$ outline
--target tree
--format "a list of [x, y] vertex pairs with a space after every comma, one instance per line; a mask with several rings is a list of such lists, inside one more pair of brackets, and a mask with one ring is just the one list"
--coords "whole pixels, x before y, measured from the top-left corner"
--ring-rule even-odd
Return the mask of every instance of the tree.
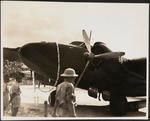
[[3, 66], [3, 71], [4, 79], [14, 78], [18, 79], [22, 79], [24, 76], [25, 75], [21, 72], [23, 71], [22, 65], [23, 67], [23, 63], [15, 61], [13, 61], [5, 60]]

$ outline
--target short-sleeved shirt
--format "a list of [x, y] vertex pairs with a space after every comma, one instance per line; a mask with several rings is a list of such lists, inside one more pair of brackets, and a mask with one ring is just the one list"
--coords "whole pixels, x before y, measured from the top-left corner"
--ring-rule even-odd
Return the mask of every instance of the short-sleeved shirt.
[[76, 100], [73, 98], [75, 97], [74, 90], [74, 85], [72, 83], [66, 82], [65, 81], [63, 82], [57, 86], [56, 93], [56, 100], [60, 103], [58, 104], [66, 103], [70, 103]]
[[56, 114], [58, 114], [58, 116], [63, 117], [70, 117], [74, 116], [72, 117], [76, 116], [75, 107], [73, 102], [75, 102], [74, 86], [72, 83], [66, 82], [65, 81], [63, 82], [57, 86], [56, 93], [56, 100], [55, 104], [56, 103], [58, 107], [57, 106]]
[[20, 95], [20, 93], [21, 93], [19, 84], [16, 82], [14, 82], [11, 87], [10, 92], [11, 94], [16, 93], [14, 94]]

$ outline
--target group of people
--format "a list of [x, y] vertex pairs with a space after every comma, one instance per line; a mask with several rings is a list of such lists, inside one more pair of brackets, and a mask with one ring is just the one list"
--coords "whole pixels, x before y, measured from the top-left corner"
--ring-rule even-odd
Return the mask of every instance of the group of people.
[[21, 90], [19, 84], [20, 83], [20, 79], [16, 78], [16, 80], [14, 80], [10, 88], [10, 91], [7, 84], [9, 80], [10, 79], [6, 78], [4, 79], [3, 90], [3, 105], [4, 113], [10, 108], [8, 108], [10, 105], [11, 109], [11, 114], [12, 116], [16, 116], [18, 112], [19, 106], [20, 108], [21, 96], [20, 98]]
[[[74, 81], [78, 75], [76, 74], [75, 70], [71, 68], [66, 68], [68, 69], [65, 69], [63, 74], [60, 75], [64, 78], [64, 81], [57, 86], [56, 89], [55, 102], [54, 109], [52, 115], [54, 117], [76, 117], [76, 113], [75, 109], [76, 103], [76, 99], [74, 85]], [[20, 100], [21, 102], [20, 94], [21, 92], [19, 84], [20, 81], [17, 78], [16, 80], [12, 85], [9, 92], [9, 90], [7, 84], [8, 81], [6, 79], [4, 82], [3, 93], [4, 99], [3, 97], [4, 107], [3, 106], [5, 112], [10, 104], [11, 106], [11, 114], [12, 116], [16, 116], [19, 108], [20, 106]]]

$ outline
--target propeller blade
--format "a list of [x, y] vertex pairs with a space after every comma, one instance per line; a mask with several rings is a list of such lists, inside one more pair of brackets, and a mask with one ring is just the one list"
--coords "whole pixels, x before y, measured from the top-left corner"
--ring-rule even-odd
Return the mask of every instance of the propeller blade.
[[90, 40], [91, 42], [92, 31], [90, 31], [89, 41]]
[[[82, 33], [85, 44], [87, 49], [90, 54], [91, 52], [91, 50], [90, 39], [87, 34], [85, 30], [82, 30]], [[91, 35], [90, 34], [90, 36], [91, 36]]]
[[94, 58], [101, 58], [106, 59], [115, 58], [125, 55], [125, 52], [107, 52], [109, 53], [98, 54], [100, 55], [95, 55]]

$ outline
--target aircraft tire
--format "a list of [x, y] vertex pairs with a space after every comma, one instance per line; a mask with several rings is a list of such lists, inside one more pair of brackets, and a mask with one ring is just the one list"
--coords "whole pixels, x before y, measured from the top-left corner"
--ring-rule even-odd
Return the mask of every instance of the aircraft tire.
[[54, 91], [52, 91], [49, 96], [49, 100], [48, 98], [50, 106], [52, 106], [53, 107], [55, 103], [55, 98], [56, 90]]
[[112, 95], [110, 99], [110, 110], [112, 114], [117, 116], [121, 116], [126, 114], [128, 110], [128, 106], [126, 97], [122, 96], [114, 95]]

